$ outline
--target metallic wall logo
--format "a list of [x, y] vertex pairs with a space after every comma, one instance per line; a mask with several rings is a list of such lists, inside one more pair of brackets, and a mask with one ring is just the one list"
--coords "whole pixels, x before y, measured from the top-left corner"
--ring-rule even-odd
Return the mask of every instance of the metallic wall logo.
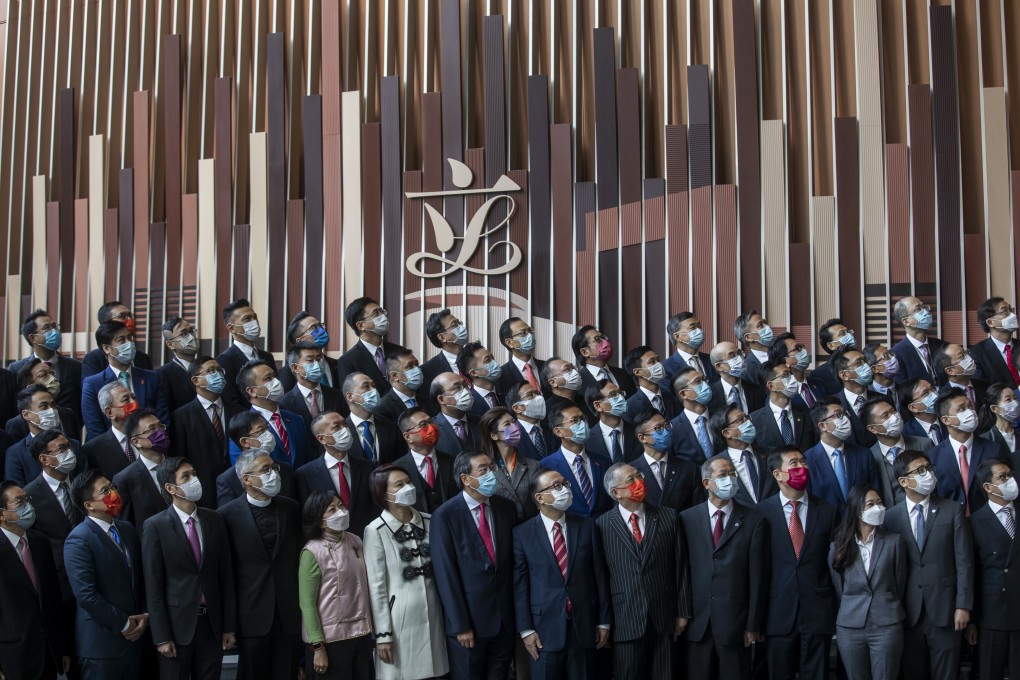
[[[504, 173], [491, 188], [467, 189], [473, 181], [473, 174], [468, 166], [452, 158], [448, 158], [452, 173], [452, 182], [458, 190], [426, 192], [406, 192], [407, 198], [415, 199], [478, 194], [500, 194], [487, 199], [469, 220], [463, 236], [456, 236], [449, 223], [441, 213], [429, 204], [424, 205], [433, 227], [437, 246], [444, 255], [454, 248], [457, 240], [462, 240], [462, 245], [456, 260], [424, 251], [410, 255], [406, 261], [406, 268], [414, 275], [425, 278], [436, 278], [446, 276], [462, 269], [470, 273], [495, 276], [507, 273], [519, 266], [523, 258], [520, 247], [509, 240], [496, 241], [488, 249], [488, 253], [499, 247], [507, 248], [507, 262], [494, 269], [471, 267], [466, 264], [483, 244], [484, 238], [507, 226], [516, 209], [516, 201], [505, 192], [521, 191], [521, 187]], [[508, 201], [508, 211], [504, 218], [488, 230], [484, 230], [488, 216], [493, 207], [501, 199]], [[441, 263], [444, 268], [437, 272], [425, 272], [420, 265], [426, 260]]]

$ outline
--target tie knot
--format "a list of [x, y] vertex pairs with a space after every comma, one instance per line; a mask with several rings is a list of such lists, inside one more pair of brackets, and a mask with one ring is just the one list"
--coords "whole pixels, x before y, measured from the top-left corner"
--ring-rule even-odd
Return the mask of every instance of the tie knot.
[[188, 524], [190, 526], [194, 525], [194, 517], [188, 517], [187, 521], [186, 519], [186, 524]]
[[697, 423], [700, 425], [704, 424], [705, 420], [705, 416], [703, 415], [699, 415], [697, 419]]
[[788, 413], [786, 409], [782, 409], [781, 413], [781, 417], [785, 419], [788, 415]]
[[800, 501], [796, 500], [792, 500], [791, 499], [790, 504], [794, 512], [796, 512], [799, 506], [800, 502]]
[[724, 510], [718, 509], [717, 509], [714, 514], [715, 518], [721, 519], [725, 514]]
[[834, 449], [833, 454], [833, 456], [838, 458], [839, 457], [841, 456], [841, 450], [839, 449]]
[[558, 521], [555, 521], [553, 525], [554, 530], [555, 532], [559, 532], [561, 531], [561, 527]]

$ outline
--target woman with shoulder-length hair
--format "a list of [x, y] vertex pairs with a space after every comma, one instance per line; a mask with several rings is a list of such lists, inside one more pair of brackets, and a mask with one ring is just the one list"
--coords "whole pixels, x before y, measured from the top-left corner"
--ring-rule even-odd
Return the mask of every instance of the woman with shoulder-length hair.
[[988, 387], [982, 395], [983, 403], [979, 410], [979, 426], [977, 432], [991, 441], [1000, 443], [1015, 461], [1014, 457], [1019, 452], [1016, 432], [1014, 426], [1020, 416], [1020, 406], [1015, 389], [1003, 383], [994, 383]]
[[302, 522], [307, 542], [301, 551], [298, 578], [303, 638], [308, 647], [305, 658], [311, 658], [312, 677], [334, 680], [371, 680], [374, 676], [371, 656], [373, 636], [373, 628], [368, 593], [368, 580], [362, 542], [356, 535], [347, 531], [350, 515], [335, 492], [319, 490], [312, 493], [303, 505]]
[[905, 544], [898, 534], [887, 532], [883, 529], [885, 508], [878, 492], [868, 484], [859, 484], [849, 491], [846, 510], [830, 547], [829, 558], [830, 573], [840, 602], [837, 617], [837, 646], [849, 679], [894, 680], [898, 676], [903, 646], [903, 631], [902, 622], [905, 617], [902, 600], [907, 579], [907, 560]]
[[541, 466], [538, 461], [518, 455], [517, 447], [524, 433], [513, 412], [503, 407], [495, 407], [486, 412], [480, 420], [479, 429], [481, 438], [482, 450], [492, 458], [497, 469], [496, 474], [497, 483], [495, 493], [514, 502], [516, 510], [515, 524], [519, 524], [537, 514], [537, 508], [531, 498], [530, 490], [534, 477], [539, 473]]
[[386, 463], [371, 472], [369, 484], [373, 500], [382, 510], [381, 516], [368, 525], [364, 534], [365, 557], [368, 571], [370, 600], [376, 629], [376, 677], [382, 680], [417, 680], [445, 675], [449, 668], [441, 605], [433, 577], [430, 548], [430, 515], [415, 510], [416, 489], [406, 471], [398, 466]]

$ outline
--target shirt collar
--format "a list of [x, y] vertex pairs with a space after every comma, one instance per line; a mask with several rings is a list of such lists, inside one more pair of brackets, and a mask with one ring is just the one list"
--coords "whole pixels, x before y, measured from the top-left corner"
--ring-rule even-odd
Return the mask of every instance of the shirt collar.
[[914, 507], [918, 505], [922, 507], [923, 514], [924, 513], [926, 517], [928, 513], [930, 497], [927, 497], [916, 503], [907, 498], [906, 500], [907, 512], [908, 518], [912, 518]]
[[466, 491], [462, 491], [462, 495], [466, 502], [469, 510], [473, 514], [476, 508], [483, 504], [472, 497]]
[[347, 463], [349, 452], [345, 452], [344, 458], [339, 459], [334, 456], [328, 451], [323, 454], [323, 460], [327, 469], [331, 470], [337, 468], [340, 462]]
[[349, 417], [354, 424], [356, 428], [359, 427], [362, 422], [368, 422], [372, 425], [374, 425], [374, 415], [370, 414], [370, 415], [366, 420], [357, 415], [352, 412]]
[[949, 438], [954, 454], [958, 454], [959, 449], [961, 445], [966, 446], [966, 451], [969, 456], [973, 449], [974, 437], [972, 432], [966, 441], [960, 442], [953, 438], [951, 434], [948, 438]]
[[277, 405], [277, 410], [271, 411], [258, 406], [252, 404], [252, 409], [257, 412], [269, 423], [274, 415], [279, 412]]
[[[804, 493], [801, 498], [796, 501], [803, 507], [807, 507], [808, 503], [809, 495], [808, 493]], [[782, 494], [779, 494], [781, 501], [782, 506], [786, 506], [791, 504], [795, 500], [789, 498]]]
[[748, 448], [743, 450], [727, 447], [727, 453], [735, 465], [737, 461], [741, 461], [745, 452], [749, 455], [753, 455], [752, 448], [750, 445]]
[[546, 533], [552, 536], [554, 530], [553, 525], [557, 522], [560, 526], [561, 532], [565, 539], [566, 535], [566, 515], [558, 520], [553, 520], [541, 513], [539, 513], [545, 527]]
[[305, 387], [299, 383], [296, 383], [302, 396], [306, 402], [310, 393], [315, 392], [317, 396], [321, 391], [321, 390], [318, 384], [315, 388], [311, 389]]
[[112, 431], [119, 444], [123, 447], [123, 443], [127, 438], [127, 434], [117, 429], [118, 428], [111, 427], [111, 431]]
[[615, 431], [623, 435], [623, 430], [622, 425], [614, 428], [609, 426], [600, 420], [599, 421], [599, 426], [604, 437], [610, 437], [612, 432]]
[[88, 518], [96, 524], [101, 529], [104, 534], [108, 534], [113, 524], [101, 519], [94, 516], [89, 515]]
[[207, 411], [211, 406], [215, 404], [222, 413], [223, 410], [222, 400], [219, 396], [215, 401], [210, 401], [201, 395], [196, 393], [197, 398], [205, 411]]
[[927, 345], [927, 338], [923, 341], [918, 340], [911, 335], [907, 334], [906, 337], [911, 344], [915, 348], [919, 348], [922, 346]]
[[172, 503], [171, 502], [171, 506], [174, 510], [182, 523], [186, 525], [187, 521], [193, 517], [197, 525], [199, 521], [197, 506], [195, 511], [191, 514], [186, 513], [179, 508], [176, 504]]
[[872, 530], [868, 537], [866, 541], [861, 541], [859, 537], [855, 539], [858, 546], [862, 547], [866, 547], [870, 548], [874, 545], [876, 530]]
[[758, 350], [752, 348], [751, 351], [754, 356], [763, 364], [768, 361], [768, 353]]
[[360, 341], [374, 359], [377, 351], [382, 351], [382, 346], [377, 347], [369, 342], [362, 338]]
[[47, 474], [44, 470], [41, 475], [55, 495], [58, 489], [61, 482]]
[[432, 459], [434, 466], [436, 462], [435, 450], [433, 449], [426, 454], [422, 454], [412, 450], [411, 451], [412, 456], [415, 462], [416, 466], [420, 468], [424, 460], [427, 456], [431, 461]]
[[522, 419], [518, 419], [518, 423], [524, 428], [526, 432], [530, 435], [532, 429], [536, 427], [538, 424], [526, 421]]
[[858, 395], [849, 390], [848, 388], [844, 387], [843, 392], [849, 406], [853, 408], [858, 398], [863, 398], [866, 400], [866, 395]]
[[724, 516], [727, 522], [733, 511], [733, 501], [731, 500], [726, 503], [722, 508], [717, 508], [710, 500], [705, 502], [709, 512], [710, 519], [715, 520], [715, 513], [720, 510], [724, 513]]
[[44, 362], [48, 362], [51, 366], [56, 365], [59, 361], [61, 356], [59, 352], [55, 352], [52, 358], [48, 359], [44, 359], [33, 352], [30, 358], [37, 358]]
[[233, 341], [233, 345], [239, 349], [249, 361], [256, 357], [256, 351], [254, 347], [240, 342], [235, 338]]
[[251, 505], [255, 507], [263, 508], [267, 507], [271, 504], [272, 500], [271, 498], [264, 500], [255, 499], [251, 495], [246, 493], [247, 502]]
[[677, 349], [677, 354], [683, 359], [685, 363], [689, 365], [691, 359], [694, 355], [688, 353], [681, 349]]
[[591, 364], [585, 364], [583, 368], [586, 368], [593, 377], [598, 378], [605, 369], [595, 365]]
[[441, 412], [444, 418], [448, 421], [451, 426], [454, 426], [457, 422], [461, 422], [466, 424], [466, 418], [458, 418], [445, 413], [446, 412]]
[[489, 394], [494, 391], [481, 387], [478, 383], [473, 383], [473, 388], [478, 394], [484, 398]]
[[[456, 367], [457, 363], [458, 355], [453, 354], [449, 352], [444, 349], [441, 349], [441, 353], [444, 357], [451, 367]], [[456, 369], [453, 371], [459, 373], [459, 369]]]
[[3, 533], [8, 539], [11, 543], [13, 547], [17, 548], [17, 547], [20, 542], [22, 537], [21, 537], [5, 528], [0, 528]]
[[[823, 441], [819, 440], [823, 447], [827, 455], [831, 459], [833, 456], [833, 454], [837, 447], [832, 447], [827, 444]], [[841, 453], [845, 454], [846, 447], [846, 443], [844, 440], [838, 448], [841, 452]]]
[[[693, 428], [696, 425], [697, 421], [700, 417], [705, 416], [705, 414], [699, 414], [693, 411], [684, 408], [684, 414], [690, 422]], [[706, 418], [707, 421], [707, 415]]]
[[788, 411], [790, 410], [789, 406], [782, 408], [777, 405], [769, 398], [768, 403], [770, 408], [773, 414], [778, 417], [784, 410]]
[[906, 446], [902, 435], [897, 442], [891, 446], [886, 445], [880, 441], [878, 442], [880, 447], [881, 452], [883, 456], [887, 456], [889, 449], [895, 447], [899, 447], [901, 452], [905, 450]]
[[1002, 342], [990, 334], [989, 333], [989, 338], [993, 341], [1000, 355], [1004, 354], [1006, 345], [1007, 344]]
[[649, 402], [652, 402], [654, 397], [658, 396], [661, 397], [661, 392], [653, 392], [642, 385], [643, 386], [639, 386], [639, 390], [648, 398]]
[[632, 514], [637, 515], [640, 521], [645, 518], [645, 507], [643, 502], [633, 513], [621, 505], [618, 505], [619, 510], [624, 520], [628, 527], [630, 526], [630, 518]]
[[138, 457], [138, 458], [150, 473], [154, 471], [159, 464], [152, 461], [143, 455]]
[[[525, 362], [519, 359], [516, 355], [512, 355], [511, 358], [513, 362], [520, 372], [523, 377], [524, 373], [524, 369], [525, 363], [532, 363], [530, 362]], [[535, 366], [532, 366], [533, 371], [536, 375], [536, 379], [538, 372], [535, 368]]]
[[657, 460], [651, 456], [647, 452], [643, 452], [643, 456], [646, 462], [650, 467], [655, 464], [664, 465], [667, 463], [667, 458], [665, 455], [661, 460]]

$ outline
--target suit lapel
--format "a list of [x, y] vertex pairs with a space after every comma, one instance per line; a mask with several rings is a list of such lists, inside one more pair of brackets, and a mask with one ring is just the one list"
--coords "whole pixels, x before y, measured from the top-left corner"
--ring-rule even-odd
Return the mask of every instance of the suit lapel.
[[89, 528], [94, 532], [96, 539], [101, 548], [107, 552], [118, 565], [130, 574], [131, 570], [128, 562], [125, 545], [125, 550], [121, 550], [108, 534], [107, 536], [98, 525], [87, 517], [84, 521]]
[[647, 561], [652, 551], [651, 547], [654, 545], [654, 537], [657, 531], [658, 525], [658, 513], [650, 509], [654, 506], [644, 505], [645, 513], [645, 531], [642, 540], [641, 560], [643, 565]]
[[[2, 552], [6, 561], [10, 563], [9, 569], [5, 571], [5, 578], [12, 572], [16, 574], [14, 578], [21, 580], [26, 585], [38, 594], [25, 568], [18, 551], [6, 536], [0, 536], [0, 552]], [[23, 540], [27, 540], [27, 533]], [[31, 547], [29, 544], [29, 549], [31, 552]], [[36, 576], [38, 579], [38, 572]]]
[[562, 521], [564, 525], [568, 527], [567, 544], [567, 573], [565, 579], [569, 582], [577, 555], [578, 535], [580, 530], [580, 523], [569, 522], [568, 515], [565, 514]]
[[200, 568], [202, 564], [196, 563], [188, 536], [174, 509], [170, 508], [164, 513], [166, 517], [166, 521], [169, 522], [171, 531], [177, 536], [179, 540], [183, 542], [184, 550], [187, 554], [190, 562]]
[[641, 559], [636, 542], [630, 529], [625, 522], [617, 507], [610, 511], [609, 523], [610, 528], [618, 534], [622, 544], [632, 553], [635, 558]]
[[731, 513], [718, 544], [714, 548], [716, 551], [722, 548], [741, 527], [743, 523], [744, 513], [742, 509], [738, 504], [734, 503], [732, 507]]
[[[883, 536], [879, 535], [876, 528], [873, 532], [873, 544], [872, 553], [870, 561], [870, 571], [866, 574], [870, 588], [872, 574], [877, 574], [879, 561], [880, 561], [884, 552], [885, 540]], [[862, 566], [863, 569], [863, 561]]]

